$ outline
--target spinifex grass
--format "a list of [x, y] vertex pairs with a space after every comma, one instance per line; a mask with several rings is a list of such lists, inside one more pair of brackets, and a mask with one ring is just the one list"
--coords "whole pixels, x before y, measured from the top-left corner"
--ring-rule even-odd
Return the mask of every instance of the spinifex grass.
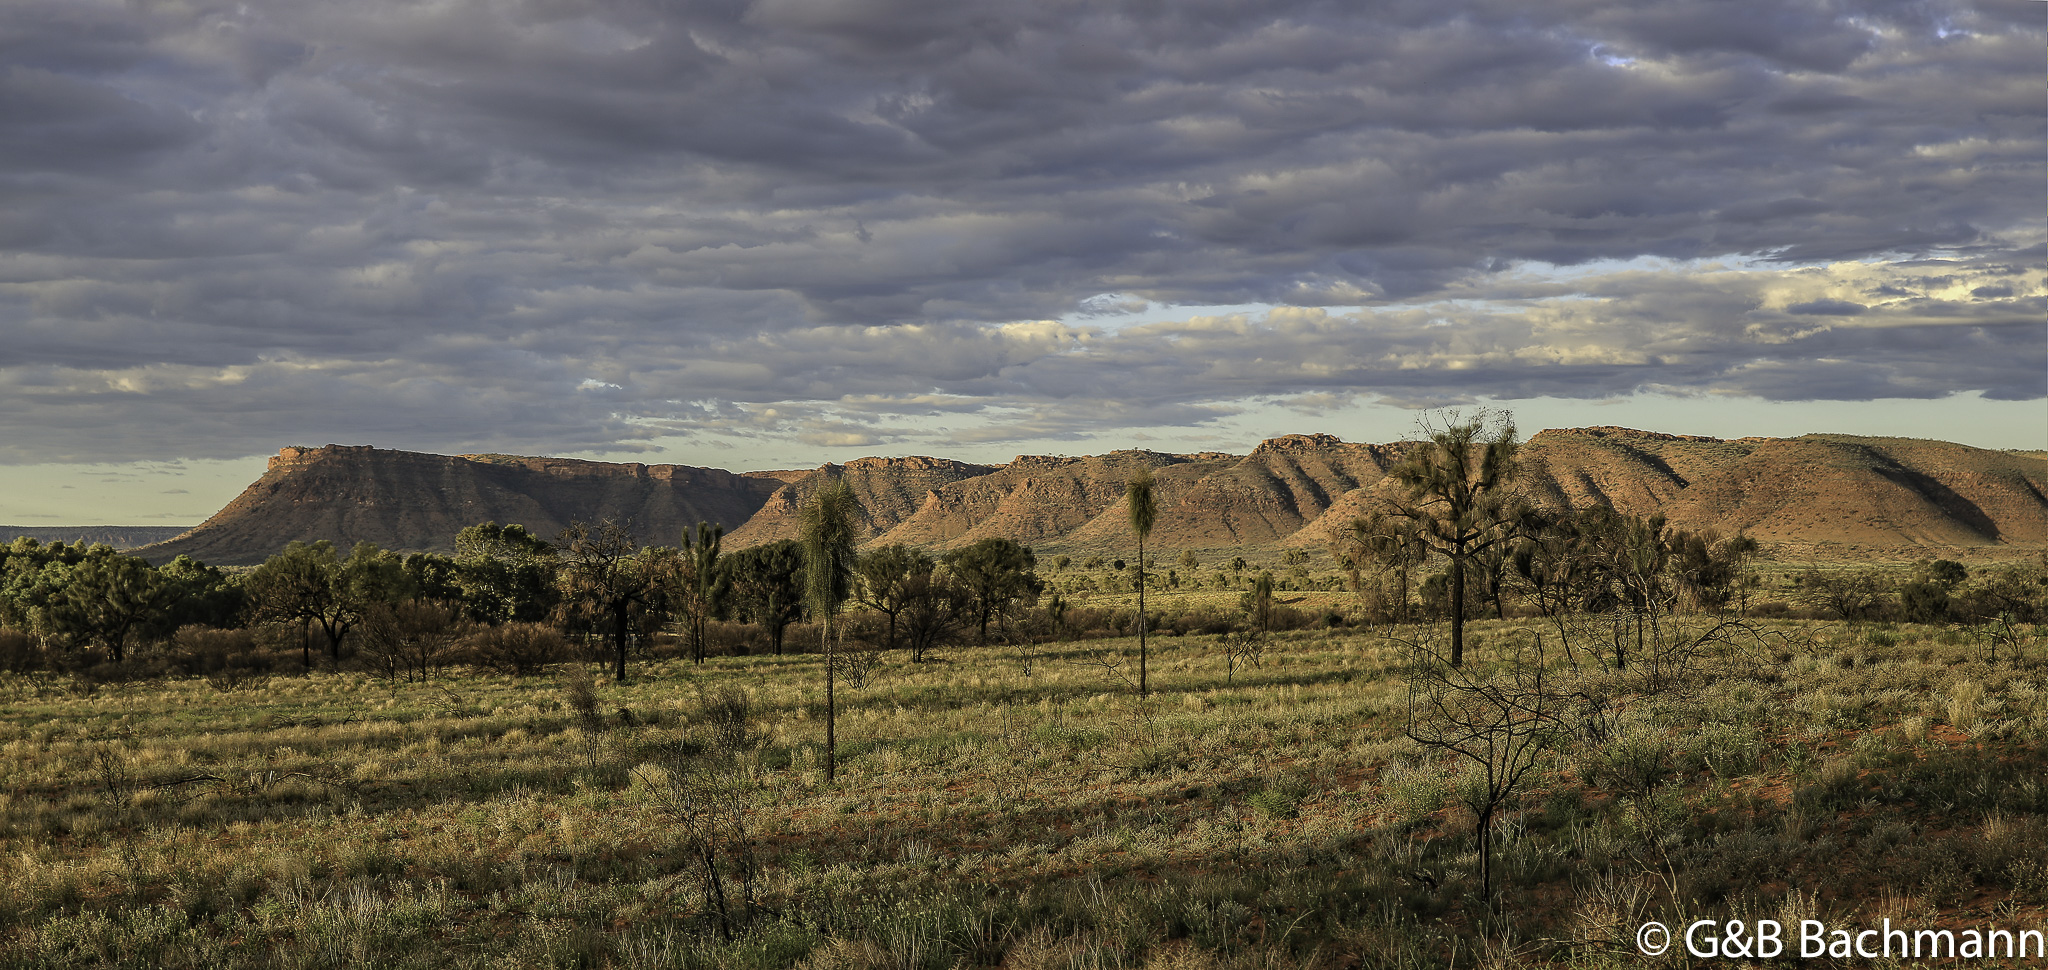
[[[1687, 690], [1629, 699], [1612, 745], [1559, 745], [1496, 834], [1499, 901], [1491, 913], [1477, 897], [1463, 774], [1404, 738], [1404, 655], [1383, 630], [1279, 635], [1260, 667], [1227, 674], [1216, 636], [1159, 637], [1148, 701], [1124, 684], [1132, 641], [959, 649], [923, 666], [888, 659], [867, 688], [841, 695], [839, 782], [823, 783], [820, 660], [813, 655], [641, 664], [629, 684], [597, 683], [595, 709], [577, 711], [555, 679], [472, 676], [398, 687], [358, 674], [318, 674], [225, 693], [196, 680], [73, 691], [65, 684], [0, 681], [0, 966], [680, 966], [945, 967], [1470, 966], [1477, 960], [1628, 966], [1627, 935], [1640, 920], [1696, 912], [1768, 917], [1791, 911], [2021, 922], [2048, 917], [2048, 782], [2043, 781], [2048, 699], [2040, 670], [1983, 664], [1966, 640], [1908, 626], [1879, 648], [1863, 628], [1787, 623], [1782, 654], [1718, 668]], [[705, 889], [706, 851], [731, 881], [746, 862], [753, 909], [729, 901], [723, 926]], [[1536, 623], [1474, 624], [1476, 659], [1526, 640]], [[684, 822], [703, 804], [733, 805], [735, 827], [692, 841]], [[731, 687], [745, 692], [745, 730], [734, 730]]]

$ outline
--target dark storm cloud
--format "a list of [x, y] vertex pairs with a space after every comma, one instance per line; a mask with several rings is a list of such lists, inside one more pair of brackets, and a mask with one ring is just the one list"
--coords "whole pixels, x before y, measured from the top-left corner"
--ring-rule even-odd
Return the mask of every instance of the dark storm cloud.
[[[1404, 402], [1665, 389], [1801, 399], [2041, 395], [2044, 32], [2038, 8], [2009, 4], [1780, 2], [1181, 3], [567, 0], [133, 5], [106, 0], [22, 0], [0, 11], [0, 461], [242, 455], [304, 437], [445, 450], [631, 449], [667, 434], [834, 443], [1070, 437], [1134, 425], [1211, 422], [1245, 400], [1341, 401], [1359, 393]], [[1191, 320], [1174, 305], [1335, 307], [1232, 320]], [[1141, 307], [1158, 323], [1120, 328], [1088, 322]], [[1743, 256], [1740, 272], [1699, 262]]]

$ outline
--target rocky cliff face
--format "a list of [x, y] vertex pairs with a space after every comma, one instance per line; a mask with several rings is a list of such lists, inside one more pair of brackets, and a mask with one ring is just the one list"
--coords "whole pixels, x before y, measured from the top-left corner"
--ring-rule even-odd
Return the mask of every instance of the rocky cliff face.
[[1264, 546], [1283, 540], [1324, 515], [1348, 493], [1375, 485], [1402, 455], [1402, 446], [1346, 443], [1331, 435], [1286, 435], [1260, 443], [1250, 455], [1200, 479], [1181, 494], [1162, 501], [1157, 533], [1168, 544], [1193, 547]]
[[995, 467], [927, 457], [894, 458], [861, 458], [843, 465], [829, 464], [792, 478], [768, 498], [763, 506], [746, 524], [726, 536], [727, 545], [738, 548], [798, 537], [801, 509], [822, 487], [841, 478], [850, 483], [863, 513], [858, 525], [863, 542], [892, 530], [923, 507], [931, 492], [957, 482], [989, 475]]
[[[795, 536], [799, 509], [825, 482], [850, 481], [863, 511], [862, 534], [871, 542], [901, 542], [943, 551], [997, 535], [1045, 549], [1124, 551], [1131, 547], [1124, 486], [1141, 467], [1154, 471], [1159, 509], [1151, 545], [1164, 550], [1319, 549], [1391, 490], [1385, 474], [1405, 453], [1406, 444], [1352, 444], [1328, 435], [1287, 435], [1264, 442], [1248, 455], [1178, 455], [1133, 450], [1086, 457], [1023, 456], [999, 467], [922, 457], [870, 458], [810, 470], [738, 474], [715, 469], [488, 455], [449, 457], [346, 446], [283, 449], [263, 477], [209, 521], [186, 535], [139, 550], [156, 560], [184, 553], [219, 564], [257, 563], [290, 540], [328, 538], [345, 547], [366, 540], [397, 550], [446, 550], [461, 527], [483, 521], [518, 522], [547, 537], [576, 519], [628, 521], [645, 543], [673, 544], [699, 520], [725, 524], [729, 549]], [[2048, 458], [2036, 453], [1990, 451], [1942, 442], [1829, 435], [1728, 441], [1608, 427], [1543, 431], [1524, 444], [1519, 486], [1532, 501], [1551, 507], [1607, 505], [1634, 515], [1663, 514], [1673, 527], [1750, 533], [1780, 556], [1830, 559], [1980, 556], [2048, 546]]]
[[[947, 549], [964, 546], [988, 537], [1002, 537], [1033, 545], [1063, 542], [1083, 544], [1115, 530], [1115, 523], [1125, 521], [1122, 505], [1127, 482], [1142, 468], [1153, 469], [1163, 504], [1202, 476], [1227, 465], [1233, 460], [1221, 455], [1186, 456], [1129, 450], [1088, 457], [1022, 456], [984, 476], [957, 482], [932, 491], [917, 512], [877, 541]], [[1106, 519], [1103, 525], [1089, 528], [1098, 519]]]
[[689, 466], [626, 464], [495, 455], [439, 456], [358, 446], [329, 446], [322, 448], [285, 448], [271, 460], [265, 474], [218, 513], [185, 535], [137, 551], [155, 561], [186, 553], [209, 563], [232, 565], [258, 563], [290, 541], [328, 539], [345, 549], [365, 540], [395, 551], [449, 551], [460, 528], [485, 521], [520, 522], [540, 536], [551, 537], [573, 521], [607, 518], [627, 525], [649, 544], [677, 544], [684, 530], [702, 519], [735, 528], [751, 517], [782, 483], [778, 479]]

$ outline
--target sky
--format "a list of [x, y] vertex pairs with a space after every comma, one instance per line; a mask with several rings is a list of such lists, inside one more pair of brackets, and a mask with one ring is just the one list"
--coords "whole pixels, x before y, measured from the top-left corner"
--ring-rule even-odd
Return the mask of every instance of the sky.
[[161, 0], [11, 0], [0, 8], [0, 524], [194, 524], [227, 502], [281, 446], [344, 443], [444, 453], [504, 452], [758, 469], [914, 453], [983, 461], [1131, 448], [1241, 451], [1282, 432], [1326, 432], [1359, 442], [1410, 437], [1424, 408], [1510, 408], [1523, 429], [1608, 424], [1726, 437], [1830, 432], [1943, 438], [1990, 448], [2048, 449], [2048, 3], [1752, 0], [1406, 0], [1369, 4], [1264, 0], [691, 0]]

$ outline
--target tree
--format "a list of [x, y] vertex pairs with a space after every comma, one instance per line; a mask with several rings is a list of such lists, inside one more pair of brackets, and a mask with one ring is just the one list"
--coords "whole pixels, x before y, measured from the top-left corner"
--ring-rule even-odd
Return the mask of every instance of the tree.
[[362, 623], [361, 646], [357, 659], [389, 680], [425, 683], [437, 672], [455, 662], [455, 644], [465, 632], [457, 607], [446, 603], [414, 600], [409, 602], [380, 604], [369, 611]]
[[613, 647], [615, 680], [625, 681], [627, 656], [634, 614], [660, 595], [659, 556], [642, 553], [632, 532], [608, 519], [593, 527], [576, 521], [561, 533], [556, 544], [560, 552], [560, 583], [567, 605], [606, 625]]
[[1462, 787], [1459, 795], [1473, 814], [1483, 898], [1491, 909], [1491, 857], [1493, 817], [1516, 797], [1526, 776], [1536, 767], [1542, 752], [1554, 743], [1560, 731], [1561, 694], [1551, 682], [1540, 635], [1530, 650], [1512, 655], [1488, 671], [1470, 672], [1440, 656], [1427, 641], [1410, 644], [1409, 697], [1405, 735], [1427, 748], [1454, 753], [1470, 761], [1476, 770], [1473, 783]]
[[1990, 573], [1971, 596], [1973, 611], [1980, 616], [2006, 618], [2005, 622], [2040, 622], [2044, 615], [2048, 615], [2048, 552], [2044, 552], [2036, 561], [2008, 566]]
[[108, 546], [93, 546], [82, 560], [68, 566], [54, 567], [62, 570], [61, 585], [52, 604], [56, 629], [106, 647], [115, 663], [125, 659], [128, 636], [151, 625], [158, 625], [168, 611], [173, 590], [148, 563], [141, 559], [116, 553]]
[[1148, 672], [1147, 615], [1145, 601], [1145, 542], [1156, 521], [1157, 508], [1154, 496], [1154, 479], [1150, 469], [1142, 469], [1127, 483], [1126, 498], [1130, 524], [1138, 540], [1137, 573], [1138, 605], [1138, 626], [1140, 645], [1139, 691], [1141, 696], [1149, 695]]
[[1240, 605], [1252, 624], [1257, 635], [1262, 638], [1270, 636], [1274, 618], [1274, 582], [1271, 572], [1262, 570], [1254, 580], [1250, 589], [1241, 596]]
[[1332, 555], [1368, 608], [1387, 620], [1398, 622], [1408, 619], [1413, 572], [1427, 561], [1430, 549], [1421, 540], [1412, 521], [1377, 513], [1353, 519], [1333, 542]]
[[[1605, 557], [1605, 571], [1617, 587], [1630, 612], [1639, 619], [1648, 614], [1661, 612], [1671, 599], [1664, 577], [1671, 553], [1664, 535], [1666, 520], [1659, 514], [1647, 518], [1628, 515], [1611, 515], [1602, 546]], [[1617, 667], [1626, 667], [1625, 662], [1617, 661]]]
[[899, 628], [903, 643], [913, 663], [921, 663], [931, 651], [954, 641], [962, 634], [966, 621], [973, 613], [973, 599], [963, 588], [935, 569], [912, 574], [903, 585], [901, 592], [902, 609]]
[[243, 585], [257, 618], [285, 622], [296, 622], [301, 626], [302, 663], [310, 670], [310, 625], [325, 612], [331, 593], [332, 575], [339, 566], [330, 541], [320, 540], [310, 544], [295, 540], [244, 576]]
[[1667, 565], [1682, 601], [1690, 603], [1693, 609], [1718, 612], [1738, 597], [1744, 597], [1758, 584], [1747, 568], [1747, 563], [1760, 550], [1756, 540], [1741, 533], [1725, 538], [1712, 529], [1696, 532], [1676, 531], [1666, 540], [1669, 551]]
[[1480, 553], [1513, 539], [1519, 510], [1511, 506], [1507, 488], [1516, 474], [1517, 431], [1511, 417], [1503, 412], [1483, 412], [1469, 420], [1460, 420], [1454, 411], [1447, 427], [1429, 432], [1429, 440], [1418, 444], [1387, 474], [1401, 489], [1387, 514], [1413, 522], [1420, 541], [1449, 560], [1451, 647], [1449, 661], [1454, 667], [1463, 663], [1466, 577]]
[[1839, 620], [1851, 622], [1874, 618], [1883, 612], [1885, 599], [1890, 593], [1891, 583], [1884, 575], [1874, 570], [1824, 572], [1810, 566], [1796, 581], [1806, 601], [1813, 606], [1831, 613]]
[[954, 577], [965, 589], [972, 599], [977, 622], [978, 642], [987, 643], [987, 623], [1004, 615], [1014, 602], [1036, 596], [1042, 586], [1035, 574], [1035, 556], [1029, 548], [1006, 538], [990, 537], [947, 554], [944, 561]]
[[463, 528], [456, 536], [455, 581], [470, 617], [486, 623], [541, 622], [555, 609], [561, 595], [557, 580], [558, 565], [554, 547], [519, 524], [500, 525], [493, 521]]
[[857, 500], [850, 485], [842, 478], [819, 490], [801, 510], [800, 534], [806, 563], [806, 592], [810, 608], [821, 620], [826, 673], [826, 776], [828, 783], [836, 776], [836, 708], [834, 664], [833, 620], [851, 591], [858, 539], [856, 530]]
[[801, 619], [805, 594], [805, 562], [801, 544], [795, 540], [785, 539], [738, 551], [724, 558], [725, 571], [732, 588], [728, 600], [734, 612], [743, 618], [762, 625], [767, 632], [775, 655], [783, 654], [784, 633], [787, 627]]
[[694, 544], [688, 530], [684, 532], [682, 555], [677, 561], [681, 568], [672, 596], [688, 616], [690, 625], [690, 646], [693, 660], [700, 664], [704, 662], [707, 650], [707, 631], [709, 622], [718, 610], [729, 586], [727, 578], [720, 568], [720, 550], [724, 528], [709, 522], [699, 522]]
[[83, 543], [69, 545], [58, 541], [44, 545], [29, 537], [19, 537], [0, 552], [0, 602], [0, 623], [30, 631], [40, 641], [59, 633], [56, 613], [61, 607], [60, 599], [64, 587], [63, 576], [70, 566], [82, 560], [88, 551]]
[[171, 630], [194, 624], [215, 628], [225, 628], [237, 625], [246, 605], [246, 594], [243, 587], [219, 568], [209, 566], [182, 554], [156, 570], [168, 588], [169, 610], [164, 626]]
[[[317, 624], [327, 639], [330, 661], [339, 661], [341, 641], [378, 605], [394, 603], [409, 596], [410, 586], [401, 560], [369, 542], [356, 543], [345, 560], [338, 558], [328, 539], [309, 543], [295, 541], [250, 572], [243, 583], [260, 616], [302, 624], [302, 633]], [[310, 668], [310, 653], [302, 635], [306, 663]]]
[[1533, 599], [1542, 616], [1558, 622], [1572, 610], [1582, 608], [1596, 587], [1597, 565], [1588, 548], [1588, 540], [1580, 529], [1581, 515], [1569, 512], [1532, 511], [1527, 515], [1508, 559], [1511, 576], [1523, 593]]
[[[855, 567], [858, 579], [859, 596], [863, 604], [887, 617], [884, 648], [893, 648], [898, 645], [898, 622], [901, 615], [909, 606], [913, 588], [928, 589], [930, 577], [936, 564], [930, 555], [906, 545], [894, 544], [873, 549], [859, 556]], [[914, 652], [913, 661], [921, 660], [921, 655]]]

